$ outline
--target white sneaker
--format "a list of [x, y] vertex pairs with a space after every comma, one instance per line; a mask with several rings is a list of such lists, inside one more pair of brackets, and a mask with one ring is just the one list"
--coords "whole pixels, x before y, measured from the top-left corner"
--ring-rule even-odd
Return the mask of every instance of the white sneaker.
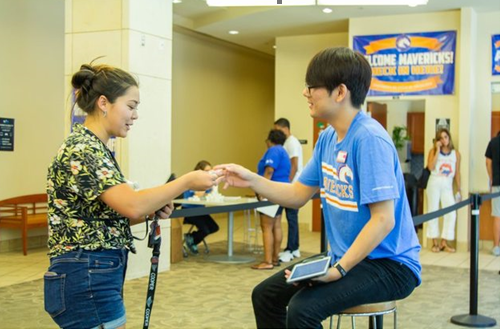
[[294, 257], [290, 251], [286, 251], [281, 253], [280, 252], [279, 259], [280, 261], [285, 263], [290, 262], [292, 261]]
[[500, 256], [500, 246], [496, 246], [491, 250], [493, 251], [491, 251], [494, 256]]
[[292, 250], [292, 254], [294, 258], [300, 258], [301, 256], [300, 250], [298, 249], [293, 251]]

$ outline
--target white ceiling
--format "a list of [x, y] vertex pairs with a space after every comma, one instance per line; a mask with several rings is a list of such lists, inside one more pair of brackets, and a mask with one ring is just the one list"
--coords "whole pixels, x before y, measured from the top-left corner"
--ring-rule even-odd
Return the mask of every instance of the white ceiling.
[[[358, 17], [395, 15], [454, 10], [464, 7], [472, 7], [478, 12], [500, 11], [500, 0], [429, 0], [426, 6], [411, 7], [407, 6], [341, 6], [337, 7], [327, 6], [334, 11], [328, 15], [321, 11], [326, 6], [305, 6], [245, 7], [207, 7], [205, 0], [181, 0], [184, 2], [177, 4], [173, 4], [174, 24], [194, 31], [269, 54], [274, 54], [275, 37], [285, 36], [344, 32], [348, 31], [348, 19]], [[239, 30], [239, 35], [229, 35], [229, 30]]]

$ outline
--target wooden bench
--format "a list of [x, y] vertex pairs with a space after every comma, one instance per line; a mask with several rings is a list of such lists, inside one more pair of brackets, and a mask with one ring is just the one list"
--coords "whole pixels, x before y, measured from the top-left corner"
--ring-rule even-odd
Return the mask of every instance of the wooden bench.
[[48, 199], [47, 194], [34, 194], [32, 195], [26, 195], [3, 200], [0, 200], [0, 228], [17, 229], [21, 230], [23, 249], [23, 254], [27, 256], [27, 233], [29, 229], [48, 227], [47, 212], [47, 203]]

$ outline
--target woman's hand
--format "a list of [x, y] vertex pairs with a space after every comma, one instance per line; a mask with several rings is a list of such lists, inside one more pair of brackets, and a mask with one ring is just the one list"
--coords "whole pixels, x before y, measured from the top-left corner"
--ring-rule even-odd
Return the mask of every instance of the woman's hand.
[[218, 165], [214, 167], [215, 172], [220, 170], [223, 171], [223, 179], [225, 182], [224, 188], [227, 188], [228, 186], [244, 188], [251, 187], [255, 177], [256, 177], [256, 174], [245, 168], [239, 165], [235, 164], [225, 164], [221, 165]]
[[436, 145], [435, 143], [437, 149], [438, 149], [439, 151], [442, 146], [442, 144], [440, 140], [436, 141]]
[[166, 219], [169, 218], [172, 213], [174, 209], [173, 203], [171, 202], [159, 210], [155, 212], [156, 215], [162, 219]]
[[199, 170], [193, 171], [188, 173], [184, 176], [187, 181], [187, 188], [191, 190], [200, 191], [205, 191], [209, 189], [218, 184], [220, 180], [222, 180], [221, 176], [224, 174], [222, 170], [214, 170], [208, 171]]

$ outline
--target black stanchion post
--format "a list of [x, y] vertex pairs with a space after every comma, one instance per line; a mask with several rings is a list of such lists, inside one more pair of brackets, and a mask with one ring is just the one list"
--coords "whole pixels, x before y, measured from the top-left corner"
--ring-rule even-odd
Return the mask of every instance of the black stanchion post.
[[496, 325], [496, 320], [488, 317], [484, 316], [478, 314], [478, 270], [479, 234], [479, 208], [481, 204], [481, 196], [478, 194], [472, 194], [471, 217], [471, 226], [470, 249], [471, 258], [470, 265], [470, 307], [469, 314], [456, 315], [451, 317], [451, 322], [458, 325], [470, 327], [491, 327]]

